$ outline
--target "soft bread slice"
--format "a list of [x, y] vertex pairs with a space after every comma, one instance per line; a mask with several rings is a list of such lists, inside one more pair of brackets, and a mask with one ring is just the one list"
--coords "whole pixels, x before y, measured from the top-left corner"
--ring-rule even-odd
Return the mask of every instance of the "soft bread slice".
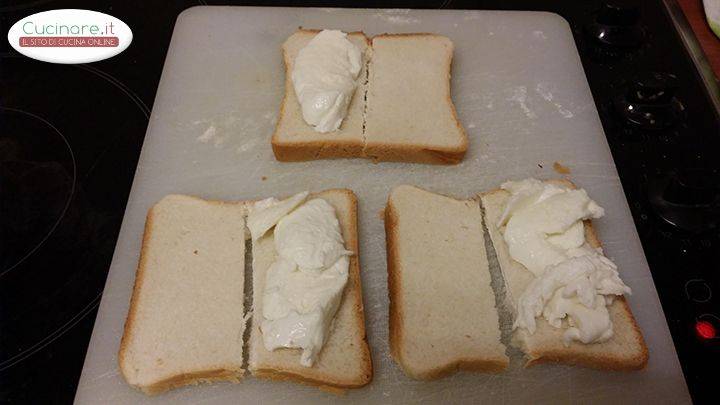
[[169, 195], [152, 207], [148, 214], [132, 298], [119, 353], [120, 370], [128, 383], [148, 394], [155, 394], [184, 385], [223, 380], [237, 382], [243, 377], [243, 335], [245, 328], [243, 300], [245, 251], [244, 232], [246, 211], [243, 204], [215, 202], [182, 195]]
[[279, 380], [290, 380], [328, 388], [354, 388], [363, 386], [369, 383], [372, 377], [372, 364], [366, 336], [358, 253], [357, 208], [357, 201], [353, 191], [342, 189], [334, 189], [312, 195], [307, 198], [323, 198], [335, 208], [341, 227], [346, 249], [356, 253], [350, 260], [349, 277], [340, 306], [336, 315], [328, 338], [319, 355], [318, 361], [311, 367], [305, 367], [300, 364], [300, 349], [281, 349], [269, 352], [265, 349], [259, 325], [262, 321], [262, 296], [267, 270], [276, 257], [272, 230], [253, 244], [253, 314], [249, 345], [249, 369], [254, 376]]
[[[558, 363], [610, 370], [635, 370], [644, 368], [648, 360], [648, 351], [641, 332], [624, 297], [620, 297], [608, 308], [613, 324], [614, 336], [606, 342], [594, 344], [584, 344], [577, 342], [572, 342], [569, 347], [565, 347], [562, 342], [563, 330], [552, 327], [542, 318], [537, 318], [537, 331], [531, 335], [524, 330], [518, 329], [513, 334], [512, 343], [523, 351], [528, 359], [525, 367], [543, 363]], [[485, 216], [485, 220], [504, 278], [509, 306], [516, 317], [516, 309], [519, 298], [534, 276], [530, 271], [510, 257], [507, 246], [497, 226], [509, 198], [510, 193], [499, 189], [481, 195]], [[585, 222], [586, 239], [591, 246], [600, 248], [601, 244], [590, 220]], [[562, 183], [574, 187], [572, 183], [559, 179], [556, 183]]]
[[418, 379], [435, 379], [459, 370], [497, 372], [504, 370], [508, 364], [505, 348], [501, 342], [498, 316], [485, 249], [480, 206], [477, 200], [458, 200], [409, 186], [399, 186], [392, 191], [385, 210], [385, 219], [390, 307], [389, 321], [391, 354], [408, 376]]
[[352, 99], [346, 116], [338, 130], [326, 133], [317, 132], [308, 124], [303, 119], [301, 108], [294, 90], [291, 74], [293, 69], [295, 59], [299, 51], [309, 43], [320, 30], [307, 30], [301, 29], [289, 37], [282, 47], [285, 66], [285, 95], [282, 102], [278, 119], [272, 139], [272, 148], [277, 159], [281, 161], [302, 161], [318, 159], [357, 157], [362, 154], [363, 144], [363, 120], [364, 100], [367, 80], [366, 65], [368, 55], [369, 39], [361, 32], [348, 33], [348, 39], [360, 49], [363, 55], [363, 66], [357, 79], [358, 85]]
[[365, 155], [376, 160], [450, 164], [458, 163], [465, 155], [468, 145], [467, 135], [459, 121], [451, 98], [450, 79], [454, 44], [446, 37], [433, 34], [385, 34], [372, 38], [372, 55], [368, 69], [369, 73], [365, 125]]

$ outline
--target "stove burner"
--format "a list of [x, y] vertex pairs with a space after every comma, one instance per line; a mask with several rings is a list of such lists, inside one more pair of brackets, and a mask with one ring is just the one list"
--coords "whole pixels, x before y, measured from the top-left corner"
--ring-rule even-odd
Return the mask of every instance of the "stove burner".
[[665, 221], [681, 230], [693, 233], [699, 233], [714, 230], [720, 225], [720, 173], [716, 170], [697, 168], [691, 168], [672, 172], [655, 179], [649, 183], [649, 200], [654, 211]]
[[68, 208], [75, 188], [76, 166], [72, 150], [64, 136], [51, 124], [39, 116], [20, 110], [0, 107], [0, 117], [5, 127], [0, 137], [0, 219], [0, 276], [13, 269], [40, 247], [57, 227]]
[[682, 103], [675, 97], [675, 93], [678, 88], [677, 78], [671, 74], [652, 72], [647, 72], [639, 75], [631, 82], [626, 91], [614, 100], [614, 104], [617, 111], [627, 123], [634, 127], [649, 130], [657, 130], [669, 128], [682, 120], [685, 115], [685, 109]]
[[[42, 63], [11, 55], [0, 54], [3, 71], [3, 87], [16, 90], [3, 93], [3, 104], [15, 107], [0, 110], [0, 331], [0, 351], [0, 394], [9, 390], [18, 398], [25, 398], [21, 386], [32, 380], [52, 380], [51, 376], [36, 376], [38, 366], [50, 358], [61, 361], [78, 349], [82, 351], [86, 342], [63, 343], [62, 337], [92, 316], [99, 303], [127, 197], [127, 188], [114, 182], [129, 183], [134, 173], [133, 150], [139, 150], [150, 111], [138, 95], [110, 74], [88, 65], [67, 66]], [[71, 103], [60, 97], [72, 94]], [[67, 365], [68, 372], [75, 373], [74, 366]], [[34, 115], [23, 111], [39, 112]]]
[[627, 50], [639, 47], [643, 40], [644, 36], [643, 31], [640, 25], [640, 10], [635, 6], [631, 6], [625, 5], [620, 2], [610, 1], [604, 3], [592, 22], [585, 26], [586, 34], [598, 45], [610, 49], [620, 49]]
[[691, 279], [686, 282], [685, 287], [685, 292], [688, 299], [693, 301], [697, 303], [704, 303], [709, 302], [712, 297], [712, 291], [710, 287], [705, 280], [701, 279]]

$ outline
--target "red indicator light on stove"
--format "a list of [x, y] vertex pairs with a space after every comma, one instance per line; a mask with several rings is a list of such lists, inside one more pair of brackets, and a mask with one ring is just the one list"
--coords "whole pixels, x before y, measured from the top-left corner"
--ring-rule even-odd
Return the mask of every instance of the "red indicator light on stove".
[[696, 321], [695, 328], [696, 332], [699, 337], [706, 340], [712, 339], [717, 337], [716, 330], [715, 326], [711, 323], [703, 320]]

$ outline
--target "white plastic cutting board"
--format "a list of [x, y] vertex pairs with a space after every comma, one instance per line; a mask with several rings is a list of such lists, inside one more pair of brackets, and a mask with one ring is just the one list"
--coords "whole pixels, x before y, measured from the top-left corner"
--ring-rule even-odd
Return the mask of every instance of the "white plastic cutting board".
[[[349, 402], [396, 403], [416, 402], [561, 403], [565, 402], [664, 403], [689, 403], [689, 396], [665, 320], [567, 22], [555, 14], [536, 12], [363, 10], [216, 7], [197, 7], [181, 13], [171, 42], [129, 201], [76, 397], [77, 403], [304, 403]], [[307, 189], [316, 191], [334, 187], [348, 187], [358, 195], [360, 210], [360, 255], [367, 329], [375, 371], [371, 385], [341, 397], [288, 382], [270, 382], [248, 377], [243, 383], [182, 388], [157, 397], [148, 398], [127, 386], [118, 371], [117, 352], [131, 293], [147, 209], [167, 193], [186, 193], [212, 199], [235, 200], [288, 195]], [[623, 279], [634, 289], [629, 301], [651, 350], [647, 370], [633, 373], [612, 373], [560, 366], [539, 366], [524, 371], [516, 360], [509, 371], [496, 375], [462, 373], [434, 382], [410, 381], [390, 359], [388, 347], [388, 312], [384, 230], [380, 214], [391, 188], [404, 182], [461, 198], [494, 188], [507, 179], [558, 177], [551, 167], [556, 160], [571, 169], [571, 177], [607, 210], [606, 217], [595, 222], [608, 254], [619, 266]], [[470, 139], [470, 148], [463, 162], [456, 167], [346, 160], [280, 163], [272, 155], [270, 138], [283, 92], [284, 74], [279, 46], [298, 26], [363, 31], [371, 35], [388, 32], [436, 32], [450, 37], [456, 46], [452, 82], [453, 99]]]

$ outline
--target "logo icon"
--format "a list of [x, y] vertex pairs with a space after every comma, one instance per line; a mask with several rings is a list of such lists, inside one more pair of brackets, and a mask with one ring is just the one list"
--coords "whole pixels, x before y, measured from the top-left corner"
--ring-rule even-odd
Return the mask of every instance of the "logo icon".
[[49, 10], [28, 16], [15, 23], [8, 32], [8, 41], [15, 50], [28, 57], [46, 62], [68, 64], [87, 63], [103, 60], [114, 56], [125, 50], [132, 41], [132, 31], [123, 21], [107, 14], [88, 10], [72, 9]]

